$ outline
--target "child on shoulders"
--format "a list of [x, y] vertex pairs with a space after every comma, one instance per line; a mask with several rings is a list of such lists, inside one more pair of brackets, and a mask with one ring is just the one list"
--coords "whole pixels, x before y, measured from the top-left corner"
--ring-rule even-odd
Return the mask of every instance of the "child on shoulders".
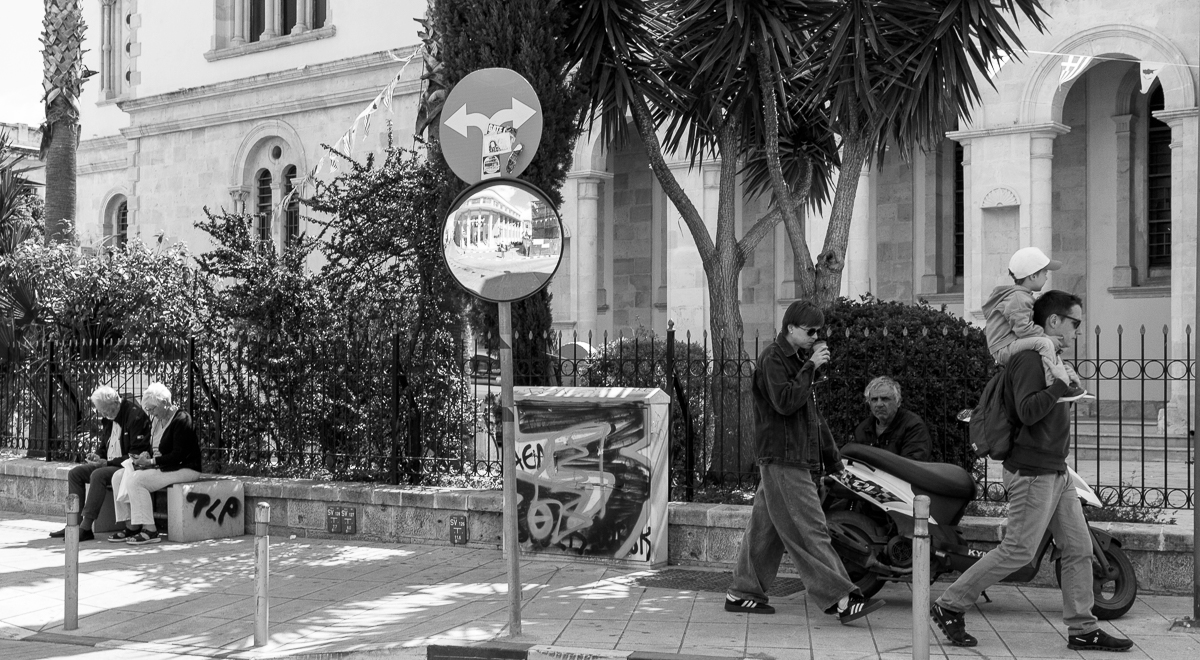
[[1003, 285], [995, 288], [983, 306], [986, 322], [985, 330], [989, 350], [998, 364], [1006, 365], [1012, 356], [1026, 350], [1035, 350], [1040, 353], [1046, 375], [1046, 384], [1050, 386], [1056, 379], [1069, 382], [1071, 387], [1067, 394], [1060, 398], [1061, 403], [1091, 396], [1081, 386], [1078, 375], [1058, 357], [1058, 341], [1047, 336], [1042, 328], [1032, 321], [1034, 293], [1042, 290], [1049, 278], [1049, 272], [1062, 268], [1062, 263], [1048, 258], [1038, 247], [1027, 247], [1016, 251], [1010, 259], [1009, 272], [1014, 281], [1014, 285]]

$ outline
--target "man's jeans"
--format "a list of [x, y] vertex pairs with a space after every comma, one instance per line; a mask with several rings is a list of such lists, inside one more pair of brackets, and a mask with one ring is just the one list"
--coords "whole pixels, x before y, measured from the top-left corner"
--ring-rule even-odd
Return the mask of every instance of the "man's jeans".
[[105, 464], [95, 465], [84, 464], [73, 467], [68, 473], [68, 486], [69, 494], [76, 494], [83, 506], [82, 511], [83, 517], [92, 520], [97, 519], [104, 502], [107, 487], [111, 482], [114, 474], [121, 467], [112, 467]]
[[1092, 565], [1092, 542], [1077, 493], [1066, 474], [1019, 476], [1005, 469], [1003, 479], [1009, 493], [1009, 514], [1005, 535], [999, 546], [989, 552], [959, 577], [936, 602], [945, 609], [962, 612], [973, 605], [982, 592], [1032, 560], [1045, 531], [1048, 527], [1062, 555], [1061, 589], [1063, 600], [1063, 619], [1070, 635], [1085, 634], [1097, 628], [1097, 620], [1091, 612], [1094, 603]]
[[832, 547], [813, 474], [807, 470], [770, 464], [759, 465], [761, 482], [756, 493], [749, 523], [742, 540], [729, 594], [739, 599], [748, 599], [763, 603], [768, 601], [766, 593], [775, 580], [784, 550], [788, 552], [806, 588], [808, 600], [823, 610], [835, 605], [841, 598], [857, 590]]

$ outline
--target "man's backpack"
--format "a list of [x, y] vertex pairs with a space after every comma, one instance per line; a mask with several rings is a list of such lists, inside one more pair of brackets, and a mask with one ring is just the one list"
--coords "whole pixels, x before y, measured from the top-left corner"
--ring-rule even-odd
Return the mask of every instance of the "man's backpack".
[[1013, 440], [1019, 430], [1019, 426], [1010, 419], [1004, 399], [1005, 370], [1003, 366], [987, 383], [976, 406], [972, 411], [969, 426], [969, 438], [973, 453], [977, 457], [989, 457], [995, 460], [1005, 460], [1011, 451]]

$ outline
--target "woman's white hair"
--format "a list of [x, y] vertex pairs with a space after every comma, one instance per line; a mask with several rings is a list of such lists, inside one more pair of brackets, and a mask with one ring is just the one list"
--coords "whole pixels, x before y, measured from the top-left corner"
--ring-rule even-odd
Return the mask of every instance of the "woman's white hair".
[[90, 397], [93, 406], [100, 410], [102, 408], [109, 409], [120, 406], [121, 398], [118, 392], [110, 386], [105, 385], [101, 385], [94, 390]]
[[157, 382], [150, 384], [142, 393], [142, 397], [143, 407], [147, 402], [157, 406], [166, 406], [168, 407], [172, 405], [172, 395], [169, 389], [161, 383]]

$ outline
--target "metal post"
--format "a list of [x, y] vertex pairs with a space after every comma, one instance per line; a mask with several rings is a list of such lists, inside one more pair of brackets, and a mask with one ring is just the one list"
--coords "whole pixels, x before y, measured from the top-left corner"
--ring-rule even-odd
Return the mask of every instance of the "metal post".
[[194, 337], [189, 339], [188, 368], [188, 392], [189, 408], [188, 413], [194, 423], [196, 411], [195, 397], [195, 376], [196, 364], [195, 341]]
[[79, 594], [78, 579], [78, 559], [79, 539], [80, 503], [78, 495], [72, 494], [68, 496], [66, 505], [65, 556], [64, 630], [70, 631], [78, 629], [78, 598]]
[[508, 586], [510, 615], [509, 619], [510, 637], [521, 635], [521, 585], [519, 573], [520, 550], [517, 539], [517, 517], [515, 471], [516, 466], [512, 344], [513, 340], [511, 313], [511, 302], [499, 302], [499, 320], [501, 376], [501, 392], [503, 455], [502, 477], [503, 495], [503, 545], [508, 558]]
[[255, 555], [256, 577], [256, 611], [254, 637], [254, 647], [260, 647], [267, 643], [269, 636], [268, 630], [269, 624], [269, 538], [270, 504], [265, 502], [261, 502], [256, 505], [255, 516]]
[[[391, 386], [391, 409], [392, 431], [389, 471], [391, 484], [396, 485], [400, 483], [399, 472], [399, 446], [401, 433], [400, 416], [400, 407], [399, 403], [401, 387], [400, 378], [400, 333], [394, 333], [392, 337]], [[410, 461], [415, 457], [409, 455]]]
[[931, 549], [928, 525], [930, 498], [925, 495], [918, 495], [914, 501], [913, 573], [912, 584], [913, 633], [912, 656], [914, 660], [928, 660], [930, 643], [929, 638], [930, 588], [930, 555]]

